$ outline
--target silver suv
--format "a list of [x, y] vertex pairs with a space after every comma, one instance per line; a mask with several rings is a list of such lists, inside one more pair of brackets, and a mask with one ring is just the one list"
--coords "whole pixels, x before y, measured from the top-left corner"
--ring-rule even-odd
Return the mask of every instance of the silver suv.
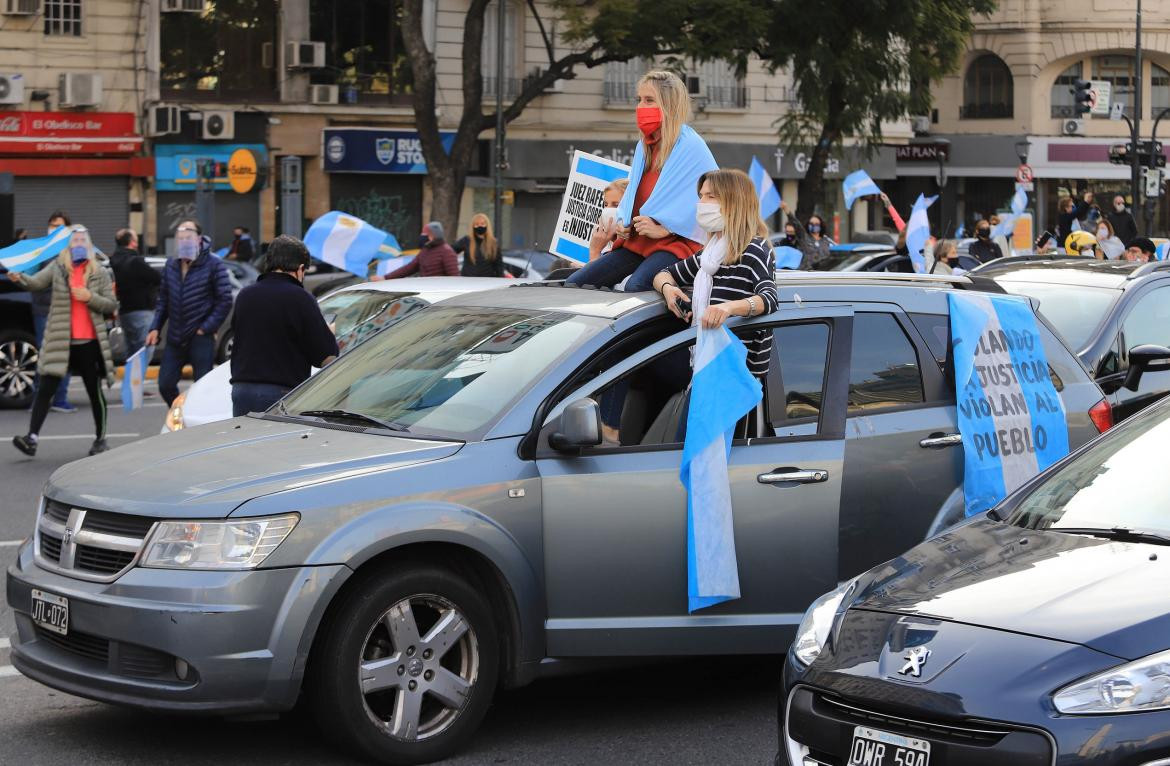
[[[949, 372], [947, 292], [979, 287], [965, 278], [809, 274], [782, 277], [778, 312], [733, 325], [736, 331], [771, 330], [775, 339], [762, 417], [744, 418], [729, 460], [742, 598], [691, 615], [687, 613], [685, 495], [678, 478], [686, 355], [695, 333], [667, 314], [654, 295], [524, 285], [464, 295], [422, 310], [362, 344], [266, 412], [153, 438], [60, 468], [46, 485], [34, 536], [8, 571], [7, 594], [17, 620], [11, 660], [25, 675], [61, 690], [104, 701], [170, 710], [244, 714], [285, 711], [304, 696], [329, 734], [364, 755], [390, 763], [424, 762], [452, 753], [472, 736], [498, 687], [526, 684], [565, 659], [772, 652], [787, 644], [807, 604], [837, 583], [903, 551], [961, 510], [961, 460]], [[1103, 396], [1076, 359], [1045, 329], [1047, 357], [1066, 407], [1074, 447], [1096, 434]], [[617, 429], [616, 439], [602, 442], [602, 422]]]

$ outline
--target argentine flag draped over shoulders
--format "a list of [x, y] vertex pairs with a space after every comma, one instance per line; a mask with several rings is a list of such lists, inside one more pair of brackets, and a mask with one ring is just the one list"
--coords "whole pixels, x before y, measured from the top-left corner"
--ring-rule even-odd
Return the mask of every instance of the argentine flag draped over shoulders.
[[[642, 206], [639, 214], [651, 217], [671, 232], [697, 242], [705, 242], [706, 234], [696, 225], [697, 181], [706, 172], [718, 169], [718, 165], [704, 140], [690, 126], [684, 125], [670, 153], [653, 190]], [[636, 146], [631, 166], [630, 181], [618, 209], [617, 218], [627, 227], [632, 221], [634, 200], [646, 166], [646, 154], [643, 142], [639, 141]]]
[[694, 368], [680, 478], [687, 491], [688, 612], [694, 611], [740, 597], [728, 464], [735, 424], [762, 399], [761, 385], [746, 367], [747, 348], [726, 327], [713, 330], [699, 329], [694, 359]]
[[27, 274], [36, 271], [39, 265], [57, 256], [67, 244], [72, 232], [71, 227], [59, 226], [46, 236], [34, 239], [22, 240], [0, 250], [0, 264], [8, 271]]
[[376, 259], [381, 260], [401, 256], [401, 250], [396, 239], [391, 235], [354, 216], [337, 211], [330, 211], [313, 222], [304, 238], [304, 242], [312, 257], [355, 274], [365, 279], [368, 275], [370, 261]]

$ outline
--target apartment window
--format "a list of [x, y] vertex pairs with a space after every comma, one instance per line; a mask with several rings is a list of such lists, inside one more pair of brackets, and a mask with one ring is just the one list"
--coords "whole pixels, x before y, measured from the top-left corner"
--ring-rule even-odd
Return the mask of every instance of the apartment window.
[[1054, 81], [1050, 95], [1052, 118], [1063, 119], [1074, 118], [1080, 116], [1075, 108], [1074, 99], [1074, 84], [1076, 80], [1083, 79], [1083, 62], [1077, 62], [1064, 70]]
[[80, 37], [82, 33], [82, 0], [45, 0], [44, 7], [44, 34], [53, 36]]
[[1095, 57], [1092, 61], [1092, 75], [1091, 79], [1107, 81], [1111, 83], [1110, 103], [1122, 103], [1124, 112], [1128, 116], [1132, 118], [1134, 113], [1134, 57], [1125, 55], [1106, 55]]
[[313, 83], [338, 84], [342, 103], [409, 103], [412, 87], [411, 71], [402, 35], [403, 0], [310, 0], [310, 38], [326, 43], [326, 67], [311, 72], [310, 78]]
[[605, 104], [623, 105], [636, 103], [637, 95], [637, 83], [644, 74], [654, 68], [654, 63], [652, 59], [644, 58], [637, 58], [622, 62], [610, 62], [606, 64], [603, 94]]
[[217, 100], [234, 99], [272, 101], [277, 97], [276, 59], [277, 0], [218, 0], [208, 4], [205, 13], [167, 13], [161, 15], [161, 88], [163, 97], [193, 100]]
[[1162, 111], [1170, 108], [1170, 72], [1155, 64], [1151, 64], [1151, 95], [1150, 114], [1151, 118], [1157, 118]]
[[[518, 96], [523, 86], [523, 46], [518, 41], [523, 41], [524, 21], [524, 6], [514, 0], [506, 0], [505, 5], [505, 21], [503, 38], [504, 58], [503, 98], [510, 101]], [[497, 69], [498, 21], [499, 15], [497, 2], [492, 2], [487, 6], [484, 19], [484, 38], [481, 50], [481, 74], [484, 86], [484, 97], [494, 99], [497, 92]]]
[[1013, 78], [1010, 70], [1001, 58], [993, 54], [983, 54], [973, 61], [968, 68], [964, 83], [964, 100], [960, 110], [960, 117], [964, 119], [978, 119], [1009, 118], [1013, 117]]
[[[749, 92], [730, 64], [722, 61], [711, 61], [697, 64], [688, 72], [680, 75], [686, 84], [697, 109], [708, 107], [745, 108], [749, 106]], [[606, 65], [604, 88], [604, 103], [617, 105], [636, 103], [638, 82], [645, 73], [658, 67], [650, 58], [637, 58], [622, 62], [611, 62]]]

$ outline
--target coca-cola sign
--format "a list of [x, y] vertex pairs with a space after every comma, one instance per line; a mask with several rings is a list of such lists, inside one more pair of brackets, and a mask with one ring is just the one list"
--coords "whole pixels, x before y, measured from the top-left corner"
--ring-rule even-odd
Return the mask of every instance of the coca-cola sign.
[[135, 117], [133, 113], [0, 112], [0, 154], [113, 155], [132, 155], [141, 148], [143, 138], [135, 133]]
[[19, 117], [14, 115], [0, 116], [0, 133], [7, 134], [17, 134], [21, 133], [22, 123]]

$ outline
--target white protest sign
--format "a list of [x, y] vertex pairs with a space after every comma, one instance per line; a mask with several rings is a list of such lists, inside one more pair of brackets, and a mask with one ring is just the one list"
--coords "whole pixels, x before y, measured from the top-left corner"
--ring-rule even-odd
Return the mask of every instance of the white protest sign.
[[572, 159], [568, 182], [556, 226], [550, 241], [549, 253], [583, 263], [589, 261], [589, 241], [603, 208], [603, 191], [612, 181], [629, 177], [629, 166], [595, 155], [577, 150]]

